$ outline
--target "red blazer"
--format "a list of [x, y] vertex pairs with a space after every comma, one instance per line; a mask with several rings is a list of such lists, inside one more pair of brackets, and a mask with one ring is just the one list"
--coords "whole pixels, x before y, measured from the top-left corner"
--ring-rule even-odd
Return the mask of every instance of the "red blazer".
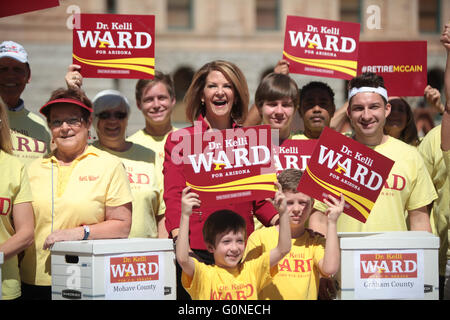
[[[190, 219], [190, 248], [195, 249], [207, 250], [203, 238], [202, 230], [204, 222], [209, 215], [218, 210], [225, 209], [231, 210], [239, 214], [245, 219], [247, 227], [247, 237], [254, 231], [253, 213], [264, 226], [269, 226], [271, 220], [277, 213], [272, 204], [266, 201], [250, 202], [230, 203], [225, 206], [194, 209]], [[175, 141], [172, 141], [172, 132], [168, 136], [165, 146], [165, 156], [163, 169], [164, 181], [164, 199], [166, 207], [165, 215], [165, 219], [166, 228], [169, 233], [174, 229], [179, 228], [181, 212], [181, 195], [182, 191], [186, 186], [186, 180], [183, 173], [183, 168], [182, 164], [177, 165], [173, 163], [171, 157], [172, 151], [179, 141], [183, 141], [181, 137]], [[199, 116], [197, 120], [202, 122], [201, 132], [204, 132], [210, 128], [203, 117]], [[179, 130], [186, 130], [186, 134], [194, 134], [194, 126]], [[238, 126], [233, 123], [233, 128]]]

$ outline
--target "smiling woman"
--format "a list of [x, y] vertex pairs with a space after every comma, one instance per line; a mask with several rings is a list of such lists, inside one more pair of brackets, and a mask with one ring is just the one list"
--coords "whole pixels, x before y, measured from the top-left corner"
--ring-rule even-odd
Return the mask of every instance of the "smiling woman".
[[119, 157], [125, 166], [130, 184], [133, 197], [132, 223], [129, 237], [154, 238], [167, 238], [164, 223], [165, 206], [163, 200], [163, 180], [161, 175], [162, 165], [154, 150], [147, 148], [140, 144], [125, 140], [126, 132], [130, 110], [127, 98], [118, 91], [114, 90], [103, 90], [97, 94], [93, 101], [94, 113], [94, 125], [99, 139], [92, 144], [98, 148]]
[[[237, 128], [247, 114], [249, 99], [249, 93], [245, 77], [241, 70], [231, 62], [220, 60], [216, 60], [206, 64], [197, 71], [185, 96], [186, 114], [189, 121], [197, 125], [182, 129], [188, 134], [193, 134], [195, 129], [200, 125], [201, 133], [214, 129], [226, 129]], [[247, 235], [254, 231], [253, 214], [257, 216], [264, 225], [269, 225], [276, 220], [277, 214], [273, 206], [268, 202], [258, 203], [252, 201], [237, 204], [230, 201], [229, 205], [222, 207], [212, 206], [196, 208], [190, 222], [189, 238], [192, 250], [201, 257], [204, 262], [211, 264], [214, 260], [212, 254], [208, 252], [202, 236], [202, 231], [205, 220], [214, 212], [220, 209], [229, 209], [243, 217], [246, 223]], [[181, 214], [180, 207], [182, 190], [186, 187], [186, 179], [183, 172], [183, 164], [176, 164], [172, 159], [172, 153], [183, 135], [170, 133], [165, 144], [164, 173], [164, 199], [166, 206], [166, 228], [172, 238], [176, 238], [178, 234]], [[177, 294], [179, 299], [189, 299], [180, 283], [181, 271], [177, 266]]]
[[[173, 130], [170, 117], [175, 100], [172, 78], [156, 70], [154, 79], [140, 79], [136, 85], [136, 102], [145, 119], [145, 128], [137, 132], [126, 140], [126, 134], [129, 116], [131, 111], [128, 100], [122, 93], [116, 90], [103, 90], [94, 97], [93, 106], [94, 110], [93, 123], [99, 139], [93, 143], [94, 146], [118, 157], [124, 164], [130, 184], [133, 197], [132, 223], [129, 237], [156, 238], [167, 238], [167, 233], [165, 229], [163, 191], [162, 162], [164, 155], [163, 150], [165, 140], [169, 132]], [[83, 78], [77, 65], [70, 65], [65, 78], [67, 86], [71, 88], [79, 89]]]
[[118, 238], [126, 238], [129, 234], [131, 222], [131, 203], [132, 199], [129, 183], [122, 163], [115, 157], [87, 144], [88, 131], [92, 122], [92, 103], [81, 90], [59, 89], [53, 92], [49, 101], [39, 110], [47, 119], [56, 149], [42, 159], [35, 160], [28, 169], [33, 200], [32, 204], [35, 215], [35, 242], [25, 252], [21, 267], [22, 286], [25, 299], [50, 299], [51, 290], [50, 247], [56, 242], [61, 241]]

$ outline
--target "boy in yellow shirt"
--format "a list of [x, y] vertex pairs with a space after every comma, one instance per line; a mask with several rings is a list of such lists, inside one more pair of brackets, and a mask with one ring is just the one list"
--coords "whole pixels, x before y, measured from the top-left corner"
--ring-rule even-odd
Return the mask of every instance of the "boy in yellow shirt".
[[[297, 187], [303, 172], [296, 169], [287, 169], [278, 174], [278, 181], [287, 203], [287, 209], [290, 220], [291, 242], [291, 250], [278, 264], [279, 271], [273, 278], [271, 282], [262, 289], [258, 296], [259, 299], [280, 300], [317, 300], [320, 275], [327, 277], [336, 273], [340, 265], [340, 254], [339, 241], [337, 235], [337, 220], [344, 208], [344, 199], [342, 195], [340, 201], [331, 196], [323, 200], [328, 206], [326, 214], [328, 220], [326, 240], [322, 235], [305, 228], [305, 223], [309, 217], [313, 207], [314, 199], [301, 192], [297, 191]], [[255, 231], [249, 238], [244, 256], [246, 261], [251, 261], [269, 251], [275, 246], [275, 240], [279, 232], [277, 225]]]
[[203, 236], [207, 248], [214, 256], [215, 265], [205, 265], [189, 255], [189, 220], [193, 208], [200, 205], [199, 195], [190, 191], [190, 187], [186, 187], [182, 192], [181, 215], [179, 232], [176, 244], [176, 258], [182, 269], [182, 284], [193, 300], [257, 300], [259, 292], [271, 279], [278, 271], [277, 264], [289, 251], [291, 246], [289, 222], [285, 196], [282, 192], [277, 191], [272, 202], [280, 215], [278, 245], [258, 258], [248, 262], [241, 262], [245, 247], [246, 235], [246, 226], [245, 221], [242, 217], [230, 210], [220, 210], [215, 212], [208, 217], [203, 228]]

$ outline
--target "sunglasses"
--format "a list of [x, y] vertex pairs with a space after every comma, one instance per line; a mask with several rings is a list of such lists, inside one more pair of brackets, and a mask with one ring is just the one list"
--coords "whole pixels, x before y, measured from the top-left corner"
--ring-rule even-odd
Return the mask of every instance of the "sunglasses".
[[125, 112], [117, 111], [112, 113], [110, 112], [105, 112], [107, 111], [97, 114], [97, 116], [98, 118], [104, 120], [108, 119], [113, 118], [121, 120], [126, 118], [129, 115]]
[[49, 122], [51, 128], [58, 128], [62, 126], [64, 122], [69, 126], [72, 127], [80, 127], [83, 120], [82, 118], [67, 118], [69, 119], [59, 120], [54, 120]]

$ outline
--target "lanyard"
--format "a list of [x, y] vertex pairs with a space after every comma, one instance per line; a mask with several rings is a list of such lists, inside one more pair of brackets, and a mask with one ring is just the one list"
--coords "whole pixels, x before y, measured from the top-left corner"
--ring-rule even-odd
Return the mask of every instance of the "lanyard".
[[52, 203], [51, 206], [52, 217], [51, 224], [51, 233], [53, 232], [53, 228], [54, 212], [54, 186], [53, 171], [54, 165], [52, 159], [51, 161], [51, 191], [52, 195], [51, 199]]

